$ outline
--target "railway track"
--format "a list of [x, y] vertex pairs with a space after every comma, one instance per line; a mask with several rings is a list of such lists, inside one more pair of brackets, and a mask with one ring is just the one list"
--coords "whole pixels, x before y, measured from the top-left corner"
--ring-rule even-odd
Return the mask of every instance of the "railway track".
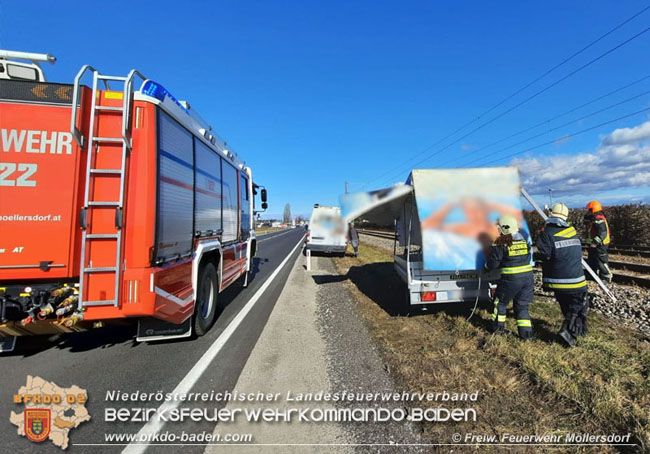
[[358, 233], [376, 237], [390, 239], [394, 239], [395, 237], [394, 233], [385, 231], [368, 230], [362, 229], [358, 229]]
[[615, 254], [629, 256], [636, 256], [646, 258], [650, 258], [650, 251], [646, 251], [637, 249], [625, 249], [611, 248], [607, 250], [611, 254]]
[[[646, 246], [620, 245], [609, 246], [608, 253], [613, 254], [628, 256], [634, 256], [646, 258], [650, 258], [650, 247]], [[583, 244], [583, 249], [589, 248]]]
[[635, 284], [644, 287], [650, 288], [650, 265], [613, 260], [609, 260], [609, 265], [613, 275], [613, 281], [622, 284]]
[[642, 274], [650, 276], [650, 264], [645, 264], [635, 263], [623, 261], [613, 260], [609, 260], [610, 268], [620, 270], [625, 270]]
[[629, 245], [617, 244], [612, 247], [614, 247], [626, 250], [629, 249], [639, 251], [650, 251], [650, 246], [645, 246]]
[[[609, 263], [613, 276], [613, 282], [626, 285], [637, 285], [643, 287], [650, 288], [650, 265], [616, 260], [610, 260]], [[650, 257], [650, 246], [647, 251], [643, 250], [644, 246], [636, 247], [625, 245], [620, 245], [620, 247], [625, 247], [625, 249], [610, 249], [609, 252], [613, 254], [626, 255], [630, 256], [634, 255], [638, 255], [642, 257]], [[360, 229], [357, 231], [361, 234], [388, 239], [394, 239], [394, 234], [386, 231], [368, 230]]]

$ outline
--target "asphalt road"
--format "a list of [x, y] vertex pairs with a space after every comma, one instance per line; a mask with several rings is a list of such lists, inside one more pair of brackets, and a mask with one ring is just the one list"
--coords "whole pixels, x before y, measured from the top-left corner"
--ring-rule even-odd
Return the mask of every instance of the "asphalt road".
[[[297, 229], [265, 235], [259, 238], [259, 251], [255, 262], [254, 275], [247, 288], [229, 288], [220, 295], [219, 305], [224, 307], [216, 323], [205, 336], [195, 339], [150, 343], [135, 343], [135, 325], [99, 329], [94, 331], [67, 336], [56, 343], [43, 342], [42, 338], [22, 339], [16, 352], [0, 356], [2, 383], [0, 390], [0, 439], [3, 452], [62, 452], [49, 441], [36, 444], [16, 434], [16, 427], [9, 422], [10, 411], [21, 411], [23, 407], [13, 404], [13, 396], [25, 383], [27, 375], [37, 376], [63, 387], [76, 385], [87, 390], [89, 399], [86, 405], [92, 419], [70, 432], [70, 453], [98, 452], [122, 452], [125, 446], [97, 446], [106, 442], [103, 434], [111, 432], [137, 433], [145, 423], [126, 423], [104, 422], [105, 407], [158, 407], [159, 403], [138, 404], [105, 402], [106, 391], [172, 392], [199, 360], [213, 345], [256, 293], [265, 283], [292, 250], [291, 256], [260, 297], [191, 389], [191, 393], [232, 390], [249, 355], [266, 323], [301, 248], [293, 248], [302, 241], [305, 229]], [[163, 429], [176, 432], [204, 430], [212, 434], [215, 424], [167, 423]], [[146, 452], [178, 452], [179, 446], [149, 446]], [[226, 405], [214, 402], [190, 404], [189, 406], [219, 408]], [[183, 451], [202, 452], [204, 447], [187, 445]]]

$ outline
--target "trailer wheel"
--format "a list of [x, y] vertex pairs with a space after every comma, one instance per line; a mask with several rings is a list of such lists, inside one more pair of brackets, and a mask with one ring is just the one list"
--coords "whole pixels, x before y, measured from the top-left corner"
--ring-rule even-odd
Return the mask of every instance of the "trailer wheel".
[[217, 273], [213, 263], [207, 263], [202, 269], [200, 273], [199, 282], [197, 292], [197, 299], [194, 311], [194, 319], [193, 323], [195, 332], [197, 336], [201, 336], [205, 334], [213, 324], [215, 318], [217, 303], [218, 292], [217, 287]]
[[406, 316], [410, 315], [411, 305], [411, 293], [408, 284], [405, 284], [403, 292], [403, 304], [401, 310], [401, 315]]

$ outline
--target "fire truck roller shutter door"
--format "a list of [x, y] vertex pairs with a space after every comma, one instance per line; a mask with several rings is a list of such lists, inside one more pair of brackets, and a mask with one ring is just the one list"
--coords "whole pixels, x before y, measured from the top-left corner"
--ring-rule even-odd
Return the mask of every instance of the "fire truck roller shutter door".
[[198, 139], [195, 138], [195, 150], [196, 166], [195, 170], [196, 194], [195, 230], [204, 233], [210, 231], [214, 233], [222, 229], [221, 204], [221, 169], [220, 158], [215, 151], [212, 150]]
[[241, 180], [241, 188], [240, 186], [241, 196], [240, 206], [241, 212], [242, 234], [243, 235], [242, 240], [246, 240], [248, 237], [248, 232], [250, 229], [249, 196], [248, 179], [242, 175]]
[[158, 190], [156, 259], [168, 259], [189, 254], [192, 250], [194, 193], [193, 148], [192, 135], [164, 112], [159, 111], [159, 138], [158, 163], [159, 173]]
[[236, 169], [224, 159], [222, 162], [222, 182], [223, 204], [223, 242], [229, 242], [237, 239], [238, 231], [238, 173]]

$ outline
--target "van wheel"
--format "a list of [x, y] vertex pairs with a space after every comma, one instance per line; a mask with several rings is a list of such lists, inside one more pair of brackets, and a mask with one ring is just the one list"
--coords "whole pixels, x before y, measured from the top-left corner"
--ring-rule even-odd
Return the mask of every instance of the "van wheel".
[[197, 291], [197, 300], [195, 304], [193, 325], [196, 336], [202, 336], [207, 332], [214, 322], [217, 304], [218, 291], [217, 286], [217, 273], [213, 263], [207, 263], [202, 269], [200, 273]]

